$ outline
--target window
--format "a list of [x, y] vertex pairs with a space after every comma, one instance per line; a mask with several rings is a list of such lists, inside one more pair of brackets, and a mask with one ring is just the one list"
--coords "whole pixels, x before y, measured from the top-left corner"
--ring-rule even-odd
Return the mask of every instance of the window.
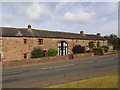
[[43, 39], [38, 39], [38, 44], [43, 44]]
[[83, 41], [83, 44], [85, 44], [85, 41]]
[[95, 42], [96, 44], [96, 39]]
[[103, 40], [103, 44], [105, 44], [105, 40]]
[[67, 53], [67, 49], [68, 47], [67, 42], [62, 41], [58, 43], [58, 55], [60, 56], [67, 55], [68, 51]]
[[28, 43], [27, 42], [27, 39], [24, 39], [24, 44]]
[[24, 54], [24, 59], [28, 58], [27, 57], [27, 54]]
[[16, 33], [21, 34], [20, 30]]

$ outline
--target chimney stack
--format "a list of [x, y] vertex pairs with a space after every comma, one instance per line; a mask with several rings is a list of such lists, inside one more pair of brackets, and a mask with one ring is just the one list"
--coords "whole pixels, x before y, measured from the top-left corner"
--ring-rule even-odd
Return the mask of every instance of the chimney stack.
[[80, 34], [83, 35], [84, 35], [84, 31], [80, 31]]
[[100, 36], [100, 33], [97, 33], [97, 36]]
[[31, 30], [31, 26], [32, 25], [28, 24], [28, 30]]

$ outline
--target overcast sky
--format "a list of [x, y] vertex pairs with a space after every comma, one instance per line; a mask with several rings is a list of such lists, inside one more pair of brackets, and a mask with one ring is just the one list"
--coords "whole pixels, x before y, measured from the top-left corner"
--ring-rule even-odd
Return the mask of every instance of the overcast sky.
[[27, 24], [31, 24], [32, 28], [35, 29], [48, 30], [53, 31], [57, 31], [68, 32], [79, 33], [81, 29], [82, 30], [86, 33], [97, 34], [95, 33], [99, 32], [103, 35], [118, 34], [118, 3], [116, 2], [40, 2], [29, 2], [31, 3], [25, 2], [22, 3], [18, 2], [2, 2], [2, 12], [1, 11], [2, 15], [2, 26], [9, 27], [18, 27], [27, 28]]

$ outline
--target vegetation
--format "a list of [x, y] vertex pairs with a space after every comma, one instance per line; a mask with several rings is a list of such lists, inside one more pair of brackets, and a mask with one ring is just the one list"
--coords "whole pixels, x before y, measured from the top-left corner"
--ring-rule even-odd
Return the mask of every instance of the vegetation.
[[34, 48], [34, 49], [31, 53], [31, 58], [37, 58], [44, 57], [44, 53], [42, 49], [40, 48]]
[[108, 52], [109, 48], [108, 46], [102, 46], [103, 49], [104, 47], [105, 52]]
[[85, 47], [83, 47], [80, 45], [75, 45], [72, 50], [74, 54], [80, 53], [84, 53], [85, 51]]
[[90, 41], [88, 47], [89, 45], [90, 50], [91, 49], [95, 46], [94, 41]]
[[111, 75], [106, 75], [94, 78], [87, 79], [73, 82], [71, 82], [63, 84], [53, 86], [49, 86], [45, 88], [118, 88], [118, 74], [109, 74]]
[[100, 47], [100, 42], [97, 42], [97, 47]]
[[94, 55], [103, 55], [103, 51], [101, 47], [94, 47], [93, 49]]
[[48, 56], [56, 56], [57, 54], [57, 50], [55, 49], [50, 48], [49, 50], [48, 48], [47, 55]]
[[105, 37], [108, 41], [109, 44], [110, 42], [113, 46], [113, 48], [114, 50], [119, 49], [120, 51], [120, 37], [117, 37], [117, 35], [112, 34], [109, 36], [104, 36], [104, 39]]

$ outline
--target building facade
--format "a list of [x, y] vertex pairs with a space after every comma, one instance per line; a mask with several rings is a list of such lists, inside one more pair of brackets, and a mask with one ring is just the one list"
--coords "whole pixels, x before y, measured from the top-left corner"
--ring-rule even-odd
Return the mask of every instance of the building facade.
[[74, 33], [58, 32], [49, 31], [41, 30], [31, 29], [31, 27], [32, 26], [28, 25], [28, 28], [8, 28], [2, 27], [0, 28], [2, 31], [0, 39], [0, 51], [2, 59], [2, 61], [16, 60], [29, 59], [31, 55], [31, 53], [35, 47], [37, 48], [39, 47], [43, 49], [45, 53], [49, 48], [53, 48], [57, 50], [58, 50], [58, 54], [59, 56], [71, 54], [72, 52], [72, 48], [76, 45], [80, 45], [85, 47], [85, 50], [88, 50], [88, 43], [91, 41], [95, 41], [95, 46], [97, 46], [97, 42], [100, 42], [100, 46], [106, 45], [107, 47], [107, 40], [99, 35], [101, 34], [99, 33], [96, 35], [84, 34], [84, 32], [82, 31], [78, 34]]

